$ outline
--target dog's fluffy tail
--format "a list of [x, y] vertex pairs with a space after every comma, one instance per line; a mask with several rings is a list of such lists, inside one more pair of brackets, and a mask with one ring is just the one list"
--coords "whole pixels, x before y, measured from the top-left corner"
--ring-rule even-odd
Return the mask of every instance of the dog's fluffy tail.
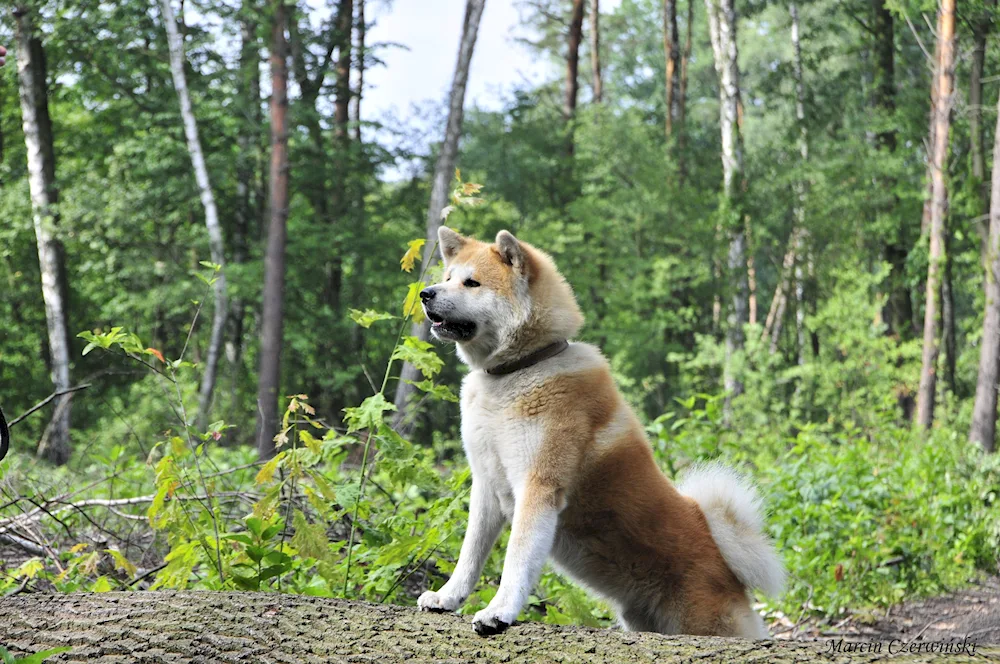
[[785, 580], [785, 569], [772, 543], [764, 532], [763, 505], [754, 485], [734, 470], [719, 464], [699, 465], [688, 473], [679, 486], [680, 492], [696, 501], [705, 515], [713, 537], [729, 567], [748, 589], [759, 589], [771, 596], [777, 596], [783, 591]]

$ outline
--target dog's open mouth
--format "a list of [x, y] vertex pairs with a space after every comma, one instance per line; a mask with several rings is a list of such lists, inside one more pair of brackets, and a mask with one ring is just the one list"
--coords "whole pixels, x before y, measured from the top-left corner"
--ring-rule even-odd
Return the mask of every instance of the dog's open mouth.
[[428, 311], [427, 316], [432, 324], [432, 331], [438, 338], [457, 341], [463, 341], [468, 340], [475, 336], [476, 326], [474, 322], [468, 321], [448, 320], [438, 314]]

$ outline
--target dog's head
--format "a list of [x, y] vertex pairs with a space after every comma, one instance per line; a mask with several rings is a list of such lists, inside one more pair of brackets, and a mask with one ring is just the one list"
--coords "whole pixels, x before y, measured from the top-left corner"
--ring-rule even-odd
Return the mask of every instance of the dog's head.
[[556, 269], [551, 257], [528, 244], [520, 241], [507, 231], [501, 231], [492, 245], [465, 237], [447, 227], [440, 227], [439, 244], [445, 267], [442, 282], [423, 290], [420, 294], [425, 313], [432, 324], [432, 333], [440, 340], [458, 342], [461, 358], [474, 367], [482, 367], [529, 353], [557, 340], [572, 337], [582, 324], [583, 318], [570, 287]]

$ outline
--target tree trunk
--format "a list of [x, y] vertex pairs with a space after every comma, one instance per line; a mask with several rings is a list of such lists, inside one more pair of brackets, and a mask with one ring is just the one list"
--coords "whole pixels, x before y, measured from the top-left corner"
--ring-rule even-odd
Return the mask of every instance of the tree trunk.
[[275, 0], [273, 11], [272, 41], [270, 57], [272, 88], [270, 104], [271, 127], [270, 200], [270, 219], [265, 260], [259, 377], [257, 403], [258, 407], [257, 440], [258, 452], [261, 458], [270, 458], [275, 453], [274, 438], [278, 429], [278, 391], [280, 384], [280, 365], [283, 335], [283, 302], [284, 294], [286, 227], [288, 212], [289, 175], [287, 114], [288, 106], [288, 93], [287, 45], [285, 33], [287, 21], [286, 6], [282, 0]]
[[[256, 185], [256, 175], [261, 124], [259, 66], [260, 55], [256, 31], [256, 0], [244, 0], [239, 16], [241, 41], [239, 69], [242, 97], [238, 141], [237, 172], [237, 202], [232, 242], [232, 262], [240, 266], [248, 261], [248, 240], [251, 228], [260, 223], [258, 216], [258, 199], [263, 197]], [[241, 293], [237, 290], [230, 304], [230, 319], [232, 328], [231, 347], [228, 354], [231, 362], [230, 402], [233, 409], [230, 421], [236, 421], [241, 415], [235, 410], [242, 373], [244, 325], [246, 304]]]
[[[57, 234], [59, 219], [52, 126], [48, 108], [46, 63], [44, 49], [34, 24], [32, 11], [27, 7], [19, 7], [13, 10], [16, 26], [17, 62], [23, 130], [27, 153], [29, 185], [47, 325], [51, 377], [56, 392], [70, 388], [70, 340], [67, 316], [67, 282], [64, 251]], [[46, 459], [60, 465], [66, 463], [70, 456], [71, 394], [56, 399], [53, 416], [37, 451]]]
[[935, 91], [935, 109], [933, 126], [932, 177], [932, 187], [929, 256], [923, 338], [922, 365], [917, 400], [917, 424], [924, 428], [929, 428], [933, 420], [935, 399], [936, 377], [940, 338], [939, 331], [939, 300], [941, 296], [941, 274], [945, 261], [944, 235], [948, 201], [946, 172], [954, 73], [954, 42], [955, 0], [941, 0], [938, 38], [940, 45], [940, 55], [933, 84]]
[[985, 298], [983, 330], [979, 368], [969, 440], [980, 443], [988, 453], [996, 450], [995, 437], [997, 414], [997, 404], [1000, 374], [1000, 166], [1000, 97], [997, 99], [997, 127], [994, 139], [993, 162], [990, 204], [988, 264], [984, 281]]
[[573, 5], [569, 29], [565, 88], [563, 114], [567, 124], [567, 143], [566, 150], [569, 157], [574, 154], [575, 146], [573, 124], [577, 104], [578, 86], [579, 49], [582, 38], [582, 29], [584, 10], [583, 0], [573, 0]]
[[726, 393], [725, 411], [729, 412], [730, 400], [743, 392], [742, 382], [735, 374], [734, 357], [743, 347], [743, 326], [747, 322], [748, 306], [748, 285], [746, 269], [746, 239], [741, 211], [741, 201], [746, 185], [744, 177], [743, 144], [738, 118], [740, 101], [736, 35], [736, 18], [733, 0], [706, 0], [706, 4], [715, 66], [719, 82], [721, 142], [721, 154], [723, 169], [723, 186], [722, 217], [728, 225], [729, 245], [727, 264], [732, 300], [727, 323], [724, 386]]
[[665, 135], [668, 140], [672, 137], [674, 123], [679, 120], [678, 104], [680, 100], [678, 77], [681, 69], [678, 65], [679, 55], [679, 36], [677, 22], [677, 0], [663, 0], [663, 39], [665, 62]]
[[603, 85], [601, 75], [600, 44], [600, 15], [599, 0], [590, 0], [590, 34], [591, 64], [593, 80], [593, 96], [596, 103], [602, 103], [603, 99]]
[[[874, 36], [873, 45], [875, 51], [872, 107], [883, 115], [891, 117], [895, 114], [894, 37], [894, 23], [891, 11], [884, 0], [872, 0], [873, 18], [871, 28]], [[889, 239], [884, 246], [884, 257], [890, 264], [890, 273], [887, 285], [888, 292], [882, 318], [887, 324], [889, 334], [901, 338], [908, 337], [913, 327], [913, 307], [909, 288], [906, 284], [905, 271], [908, 247], [901, 223], [893, 238]], [[896, 132], [892, 129], [885, 129], [878, 132], [875, 138], [876, 146], [882, 150], [894, 152], [897, 142]], [[887, 180], [880, 184], [884, 190], [891, 190], [893, 184]]]
[[[969, 113], [970, 155], [973, 176], [979, 188], [981, 205], [980, 214], [985, 216], [990, 208], [990, 186], [986, 179], [986, 172], [984, 136], [982, 123], [983, 111], [983, 79], [987, 36], [991, 27], [991, 13], [987, 11], [973, 21], [973, 41], [974, 45], [970, 72]], [[989, 238], [988, 219], [979, 218], [976, 222], [976, 229], [981, 239], [981, 252], [984, 262], [984, 267], [988, 266], [987, 250]], [[996, 0], [986, 0], [984, 4], [987, 10], [992, 10]]]
[[[648, 663], [675, 664], [701, 659], [738, 663], [766, 661], [781, 664], [797, 664], [830, 658], [838, 641], [806, 642], [783, 640], [757, 641], [735, 638], [678, 636], [520, 622], [501, 635], [482, 638], [472, 630], [470, 616], [424, 612], [408, 607], [274, 593], [146, 591], [87, 594], [23, 594], [0, 599], [0, 632], [14, 657], [56, 647], [72, 648], [50, 661], [107, 664], [124, 661], [207, 662], [334, 662], [367, 661], [391, 664], [406, 662], [498, 662], [515, 660], [540, 664], [575, 661], [584, 664]], [[862, 649], [836, 658], [860, 664], [882, 662], [886, 658], [884, 646], [879, 653]], [[977, 657], [949, 654], [948, 662], [988, 661], [1000, 653], [1000, 647], [977, 646]], [[941, 655], [903, 651], [893, 661], [919, 663], [940, 661]]]
[[[446, 204], [457, 158], [458, 145], [462, 130], [464, 101], [470, 66], [481, 18], [486, 0], [467, 0], [466, 9], [457, 61], [449, 98], [449, 108], [444, 138], [435, 167], [426, 223], [426, 241], [423, 254], [424, 267], [436, 262], [441, 257], [437, 247], [437, 233], [441, 223], [441, 214]], [[413, 424], [413, 417], [409, 410], [411, 397], [415, 389], [408, 381], [420, 381], [420, 370], [408, 363], [404, 363], [401, 372], [394, 399], [397, 410], [393, 426], [405, 437]], [[412, 325], [410, 334], [424, 341], [428, 338], [430, 326], [427, 320]]]
[[184, 69], [184, 45], [178, 31], [170, 0], [161, 0], [162, 16], [168, 36], [171, 74], [178, 97], [187, 145], [205, 214], [205, 219], [212, 262], [220, 267], [213, 284], [214, 308], [211, 335], [199, 392], [197, 426], [200, 431], [207, 430], [212, 398], [217, 378], [217, 369], [222, 350], [228, 313], [223, 236], [216, 205], [198, 133], [197, 125], [188, 91]]
[[677, 140], [676, 161], [678, 169], [678, 182], [683, 183], [686, 175], [685, 160], [686, 138], [686, 106], [688, 75], [688, 68], [692, 50], [692, 29], [695, 0], [687, 0], [687, 14], [685, 43], [680, 62], [680, 75], [677, 106], [678, 114], [676, 125]]
[[362, 143], [361, 120], [361, 104], [364, 85], [364, 81], [366, 50], [366, 33], [365, 0], [357, 0], [358, 11], [357, 26], [357, 87], [353, 97], [353, 118], [355, 134], [354, 138], [359, 148]]
[[[351, 96], [350, 79], [351, 67], [353, 11], [353, 0], [339, 0], [336, 24], [336, 42], [338, 53], [335, 69], [334, 139], [337, 150], [333, 160], [333, 176], [332, 207], [334, 223], [340, 223], [344, 229], [349, 207], [348, 182], [352, 172], [349, 127], [349, 111]], [[340, 318], [342, 307], [343, 271], [342, 251], [338, 243], [331, 252], [327, 288], [327, 300], [336, 318]], [[339, 412], [340, 408], [334, 406], [333, 411]]]

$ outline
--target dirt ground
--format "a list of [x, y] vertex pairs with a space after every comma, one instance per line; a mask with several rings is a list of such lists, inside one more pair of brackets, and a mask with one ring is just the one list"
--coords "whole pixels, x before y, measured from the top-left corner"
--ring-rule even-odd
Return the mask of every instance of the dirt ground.
[[817, 623], [808, 621], [797, 625], [785, 619], [771, 626], [772, 632], [779, 639], [843, 639], [851, 641], [891, 641], [896, 638], [905, 641], [947, 641], [968, 639], [982, 645], [1000, 643], [1000, 577], [989, 577], [968, 588], [936, 597], [904, 603], [872, 616], [851, 616], [840, 621]]

